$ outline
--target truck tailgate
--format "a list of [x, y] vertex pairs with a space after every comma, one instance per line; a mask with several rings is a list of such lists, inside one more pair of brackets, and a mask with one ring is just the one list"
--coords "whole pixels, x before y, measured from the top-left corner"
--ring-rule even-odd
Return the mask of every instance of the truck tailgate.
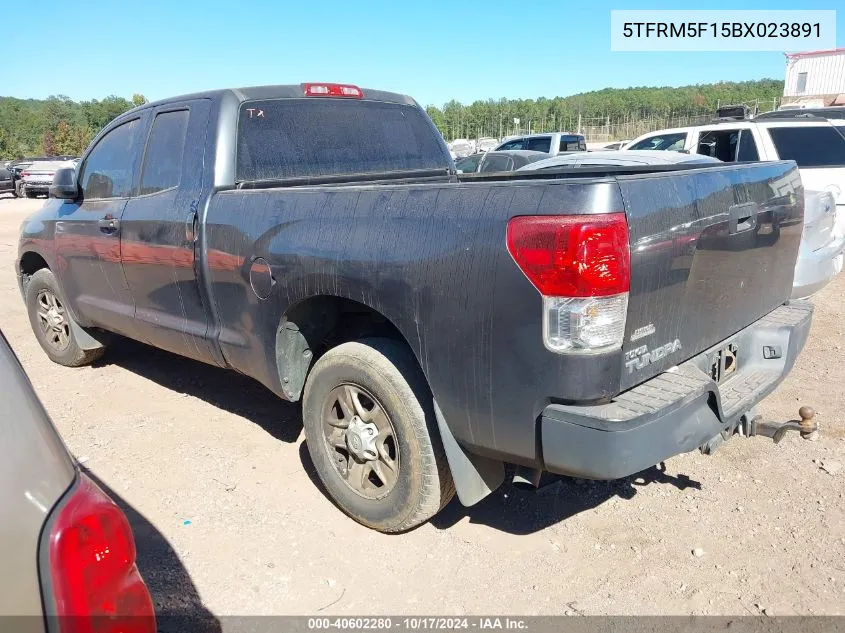
[[625, 390], [719, 343], [789, 300], [793, 281], [793, 273], [803, 227], [803, 193], [800, 176], [793, 162], [732, 165], [706, 169], [618, 177], [629, 223], [631, 255], [631, 283], [623, 351], [624, 357], [620, 387]]

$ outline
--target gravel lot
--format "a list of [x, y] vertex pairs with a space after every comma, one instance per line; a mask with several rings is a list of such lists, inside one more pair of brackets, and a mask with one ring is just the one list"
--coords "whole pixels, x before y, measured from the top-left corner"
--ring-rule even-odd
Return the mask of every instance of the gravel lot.
[[456, 500], [431, 523], [402, 536], [385, 536], [362, 527], [343, 516], [320, 491], [304, 445], [298, 406], [284, 403], [250, 379], [128, 341], [119, 341], [95, 367], [69, 369], [50, 363], [31, 333], [13, 271], [19, 224], [44, 201], [11, 199], [0, 197], [0, 324], [72, 453], [128, 508], [138, 541], [139, 564], [161, 613], [203, 613], [210, 617], [234, 614], [775, 614], [845, 614], [845, 468], [845, 448], [844, 275], [819, 294], [811, 339], [790, 378], [759, 407], [771, 419], [795, 418], [800, 404], [816, 406], [823, 432], [818, 442], [808, 442], [791, 433], [778, 447], [766, 439], [732, 440], [711, 458], [692, 452], [630, 479], [605, 484], [562, 479], [537, 494], [506, 487], [474, 508], [463, 508]]

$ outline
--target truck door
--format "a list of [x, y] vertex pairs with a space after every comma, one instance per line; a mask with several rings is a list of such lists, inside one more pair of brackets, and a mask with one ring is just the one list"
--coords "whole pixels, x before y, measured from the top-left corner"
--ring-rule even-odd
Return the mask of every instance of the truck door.
[[57, 213], [55, 232], [56, 273], [68, 303], [80, 323], [87, 326], [97, 326], [133, 337], [138, 337], [134, 325], [134, 305], [121, 268], [120, 245], [121, 222], [124, 209], [137, 184], [137, 171], [146, 128], [145, 112], [138, 117], [122, 122], [105, 133], [83, 159], [78, 171], [81, 194], [80, 199], [63, 201]]
[[129, 201], [124, 212], [121, 241], [123, 268], [135, 305], [136, 326], [144, 339], [153, 345], [194, 359], [216, 364], [208, 338], [209, 316], [199, 288], [196, 238], [200, 205], [204, 188], [206, 134], [211, 102], [205, 98], [160, 106], [154, 112], [141, 166], [138, 195]]

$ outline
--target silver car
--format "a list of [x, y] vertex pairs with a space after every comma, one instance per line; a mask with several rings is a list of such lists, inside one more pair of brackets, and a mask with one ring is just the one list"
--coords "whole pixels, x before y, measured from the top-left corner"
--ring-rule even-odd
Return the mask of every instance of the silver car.
[[615, 150], [588, 152], [577, 152], [555, 156], [520, 168], [524, 170], [535, 170], [559, 167], [582, 167], [615, 166], [622, 167], [688, 164], [704, 164], [721, 163], [718, 159], [707, 156], [650, 150], [643, 150], [629, 151], [622, 153]]
[[136, 567], [134, 538], [128, 521], [122, 510], [87, 476], [79, 471], [37, 397], [22, 367], [0, 331], [0, 383], [4, 386], [0, 402], [0, 433], [3, 455], [0, 465], [0, 506], [4, 518], [0, 541], [0, 622], [4, 616], [28, 616], [26, 631], [108, 631], [131, 630], [140, 633], [155, 633], [156, 625], [150, 594]]
[[[837, 223], [837, 208], [833, 193], [805, 190], [804, 227], [793, 279], [792, 299], [804, 299], [816, 293], [829, 283], [842, 269], [845, 245], [845, 229], [841, 222]], [[629, 167], [634, 166], [679, 164], [718, 163], [718, 159], [704, 155], [654, 150], [629, 150], [624, 152], [612, 151], [586, 152], [557, 156], [523, 166], [520, 170], [534, 170], [561, 167], [582, 168], [604, 166]]]
[[47, 196], [49, 192], [49, 188], [52, 183], [55, 172], [62, 167], [73, 166], [70, 162], [63, 160], [57, 160], [55, 161], [46, 161], [34, 162], [22, 172], [22, 193], [28, 198], [33, 198], [39, 195]]
[[524, 150], [517, 150], [501, 151], [498, 150], [485, 153], [477, 164], [476, 172], [504, 172], [517, 170], [536, 161], [542, 161], [547, 157], [547, 153]]

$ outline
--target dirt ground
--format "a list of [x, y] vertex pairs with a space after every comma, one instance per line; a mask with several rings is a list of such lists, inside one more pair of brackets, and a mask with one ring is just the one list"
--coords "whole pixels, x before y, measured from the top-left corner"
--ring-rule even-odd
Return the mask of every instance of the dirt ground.
[[845, 614], [845, 469], [835, 472], [845, 461], [845, 301], [845, 274], [816, 297], [817, 310], [809, 343], [788, 380], [759, 407], [771, 419], [795, 418], [800, 404], [816, 406], [823, 431], [819, 442], [804, 441], [792, 433], [778, 446], [762, 438], [732, 440], [710, 458], [695, 452], [668, 460], [664, 466], [618, 482], [594, 483], [563, 479], [539, 493], [522, 492], [507, 486], [474, 508], [463, 508], [456, 500], [429, 524], [401, 536], [385, 536], [359, 526], [339, 512], [319, 489], [303, 441], [299, 407], [281, 402], [251, 379], [122, 340], [95, 367], [69, 369], [50, 363], [32, 335], [12, 270], [20, 223], [43, 202], [0, 198], [0, 324], [72, 453], [124, 504], [135, 527], [141, 567], [160, 613], [259, 614]]

